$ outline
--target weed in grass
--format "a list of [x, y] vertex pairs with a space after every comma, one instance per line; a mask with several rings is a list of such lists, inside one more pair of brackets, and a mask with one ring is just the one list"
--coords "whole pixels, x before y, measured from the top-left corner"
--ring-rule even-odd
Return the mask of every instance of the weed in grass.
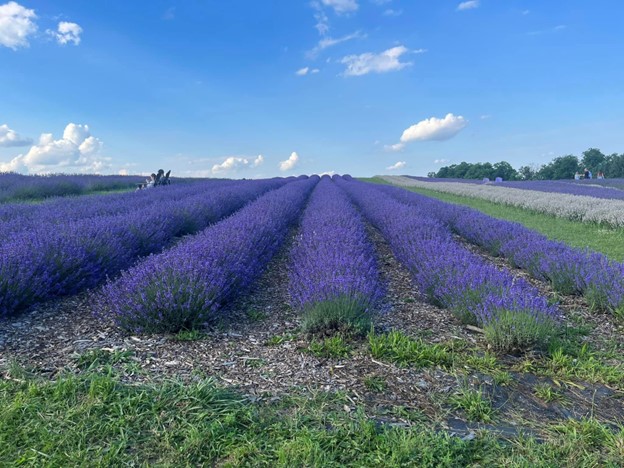
[[384, 378], [379, 376], [368, 376], [363, 379], [364, 386], [370, 390], [374, 392], [379, 393], [383, 392], [387, 388], [387, 384]]
[[101, 366], [112, 366], [116, 364], [124, 364], [129, 362], [133, 354], [131, 351], [125, 350], [108, 350], [100, 348], [96, 348], [87, 351], [77, 357], [76, 364], [78, 368], [85, 369], [89, 369]]
[[200, 340], [205, 336], [202, 332], [197, 329], [193, 329], [191, 330], [181, 330], [174, 335], [173, 338], [176, 341], [182, 341], [180, 342], [189, 341], [196, 341]]
[[419, 339], [415, 340], [410, 338], [398, 331], [394, 331], [387, 334], [377, 335], [373, 333], [369, 333], [369, 345], [371, 353], [373, 357], [390, 361], [402, 366], [409, 366], [422, 367], [439, 365], [442, 366], [450, 366], [452, 363], [452, 355], [445, 346], [438, 344], [428, 344]]
[[336, 299], [320, 302], [313, 305], [304, 312], [302, 327], [305, 332], [316, 335], [330, 335], [336, 333], [340, 333], [347, 335], [364, 336], [371, 327], [372, 323], [370, 309], [370, 305], [358, 298], [354, 298], [346, 296], [342, 296]]
[[454, 409], [460, 409], [464, 411], [469, 420], [484, 422], [490, 422], [494, 413], [490, 400], [484, 396], [482, 390], [476, 390], [468, 388], [463, 388], [456, 394], [450, 397], [450, 402]]
[[617, 386], [621, 389], [624, 381], [624, 367], [621, 363], [607, 364], [603, 363], [595, 352], [591, 351], [588, 345], [585, 343], [575, 355], [568, 354], [561, 348], [554, 351], [545, 359], [544, 366], [541, 370], [546, 372], [546, 373], [570, 378], [574, 377], [593, 382], [600, 382]]
[[423, 422], [427, 421], [426, 416], [420, 411], [414, 408], [410, 408], [402, 405], [393, 406], [391, 412], [393, 415], [402, 419], [412, 422]]
[[475, 354], [467, 356], [463, 361], [466, 366], [470, 367], [482, 372], [489, 372], [495, 370], [499, 367], [496, 355], [487, 351], [482, 354]]
[[342, 335], [337, 335], [324, 339], [321, 341], [313, 340], [307, 349], [310, 353], [318, 357], [329, 358], [345, 358], [349, 356], [351, 352], [351, 348], [344, 339]]
[[538, 384], [534, 386], [534, 394], [539, 398], [545, 402], [548, 403], [561, 400], [563, 396], [560, 392], [555, 389], [550, 385], [545, 383], [541, 383], [543, 384]]
[[496, 371], [498, 372], [494, 372], [492, 376], [495, 383], [496, 384], [501, 386], [505, 386], [510, 384], [513, 380], [513, 379], [512, 375], [508, 372], [504, 371]]
[[259, 368], [265, 365], [265, 361], [263, 359], [259, 358], [246, 358], [244, 361], [244, 365], [249, 368]]

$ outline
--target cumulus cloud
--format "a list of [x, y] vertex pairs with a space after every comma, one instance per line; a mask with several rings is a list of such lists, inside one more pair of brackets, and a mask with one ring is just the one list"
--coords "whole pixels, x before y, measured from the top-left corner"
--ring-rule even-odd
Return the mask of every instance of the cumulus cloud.
[[469, 1], [465, 1], [460, 3], [457, 7], [457, 11], [463, 11], [471, 9], [474, 9], [479, 7], [479, 1], [477, 0], [471, 0]]
[[450, 162], [449, 160], [445, 159], [436, 159], [435, 161], [434, 159], [434, 164], [445, 164]]
[[32, 143], [32, 139], [22, 137], [17, 133], [13, 130], [9, 128], [7, 124], [2, 124], [4, 125], [0, 125], [0, 147], [13, 147], [26, 146]]
[[333, 8], [336, 14], [343, 14], [353, 12], [358, 10], [359, 6], [356, 0], [321, 0], [321, 3], [325, 6]]
[[83, 30], [78, 24], [70, 22], [59, 22], [58, 26], [56, 31], [50, 30], [45, 31], [50, 35], [55, 38], [58, 44], [63, 45], [71, 43], [75, 45], [79, 45], [81, 41], [81, 35]]
[[244, 157], [240, 157], [232, 156], [228, 157], [220, 164], [216, 164], [212, 166], [211, 173], [216, 174], [231, 172], [236, 172], [242, 169], [257, 167], [261, 165], [264, 161], [264, 157], [262, 155], [258, 155], [253, 161], [249, 159]]
[[291, 170], [295, 168], [299, 161], [299, 157], [297, 153], [296, 152], [292, 152], [289, 158], [287, 160], [279, 162], [279, 169], [284, 172], [287, 171]]
[[62, 138], [55, 140], [51, 133], [45, 133], [41, 135], [37, 144], [33, 145], [26, 154], [20, 154], [7, 163], [0, 163], [0, 171], [9, 171], [33, 173], [51, 173], [55, 172], [76, 173], [99, 173], [110, 168], [110, 159], [101, 155], [102, 142], [91, 135], [88, 125], [70, 123], [66, 126]]
[[21, 47], [28, 47], [29, 43], [28, 38], [37, 31], [37, 25], [33, 22], [37, 17], [33, 9], [28, 9], [13, 1], [12, 1], [0, 6], [0, 45], [6, 47], [16, 50]]
[[[341, 63], [345, 64], [346, 68], [343, 74], [346, 76], [359, 76], [371, 73], [383, 73], [400, 70], [413, 64], [410, 62], [401, 62], [399, 58], [410, 50], [401, 45], [392, 48], [378, 54], [370, 53], [366, 53], [358, 55], [350, 55], [342, 58]], [[426, 52], [422, 49], [412, 52], [417, 53], [421, 53]]]
[[452, 138], [464, 128], [468, 122], [463, 116], [456, 116], [449, 112], [443, 119], [433, 117], [421, 121], [404, 130], [399, 143], [390, 146], [389, 149], [396, 151], [403, 149], [407, 143], [412, 141], [445, 140]]
[[406, 162], [404, 161], [399, 161], [394, 164], [390, 166], [386, 167], [386, 170], [396, 170], [404, 168], [406, 166]]

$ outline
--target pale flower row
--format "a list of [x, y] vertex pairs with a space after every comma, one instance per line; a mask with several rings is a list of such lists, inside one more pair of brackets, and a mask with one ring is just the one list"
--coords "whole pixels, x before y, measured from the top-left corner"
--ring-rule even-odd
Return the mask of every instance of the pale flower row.
[[497, 203], [519, 207], [577, 221], [607, 224], [616, 227], [624, 227], [624, 201], [620, 200], [600, 199], [594, 197], [556, 193], [551, 193], [486, 185], [452, 182], [441, 182], [431, 183], [400, 176], [381, 176], [384, 180], [396, 185], [422, 188], [462, 196], [477, 198]]

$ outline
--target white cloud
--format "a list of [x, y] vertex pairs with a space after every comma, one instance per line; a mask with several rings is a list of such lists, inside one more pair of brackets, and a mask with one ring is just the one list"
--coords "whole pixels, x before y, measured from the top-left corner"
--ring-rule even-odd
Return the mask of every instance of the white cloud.
[[328, 171], [317, 174], [318, 175], [321, 177], [325, 175], [332, 176], [336, 174], [336, 172], [332, 170], [333, 171]]
[[325, 6], [333, 8], [336, 14], [343, 14], [353, 12], [358, 10], [359, 6], [356, 0], [321, 0], [321, 3]]
[[0, 147], [11, 147], [26, 146], [32, 143], [32, 139], [28, 138], [23, 138], [17, 133], [13, 130], [9, 128], [7, 124], [2, 124], [4, 125], [0, 125]]
[[463, 11], [471, 9], [474, 9], [479, 7], [479, 1], [477, 0], [471, 0], [469, 1], [465, 1], [460, 3], [457, 7], [457, 11]]
[[487, 120], [491, 118], [491, 115], [489, 114], [483, 114], [485, 115], [481, 115], [480, 118], [482, 120]]
[[390, 166], [386, 167], [386, 170], [396, 170], [404, 168], [406, 166], [406, 162], [404, 161], [399, 161], [394, 164]]
[[292, 152], [289, 158], [287, 160], [279, 162], [279, 169], [284, 172], [287, 171], [291, 170], [297, 165], [299, 161], [299, 157], [297, 153], [296, 152]]
[[125, 176], [129, 175], [129, 173], [127, 169], [120, 169], [118, 172], [119, 175]]
[[315, 58], [319, 53], [328, 48], [344, 42], [349, 41], [355, 39], [362, 39], [367, 37], [366, 35], [361, 33], [362, 32], [358, 31], [338, 38], [324, 37], [320, 39], [316, 46], [312, 49], [306, 53], [308, 58]]
[[[361, 76], [372, 72], [381, 73], [400, 70], [412, 64], [411, 62], [401, 62], [399, 58], [410, 50], [401, 45], [387, 50], [379, 54], [367, 53], [356, 55], [352, 55], [342, 58], [341, 63], [346, 64], [347, 68], [344, 72], [344, 76]], [[425, 51], [420, 49], [415, 53], [421, 53]]]
[[434, 164], [445, 164], [450, 162], [449, 160], [445, 159], [436, 159], [435, 161], [434, 159]]
[[13, 1], [0, 6], [0, 45], [16, 50], [21, 47], [28, 47], [29, 43], [28, 38], [37, 31], [37, 26], [33, 20], [37, 18], [34, 10], [28, 9]]
[[0, 163], [0, 171], [9, 171], [35, 173], [52, 173], [56, 172], [75, 173], [99, 173], [110, 168], [110, 159], [101, 155], [102, 142], [90, 134], [88, 125], [79, 125], [71, 123], [66, 126], [62, 139], [55, 140], [51, 133], [42, 133], [37, 144], [32, 146], [26, 154], [20, 154], [7, 163]]
[[404, 130], [399, 143], [390, 146], [389, 149], [396, 151], [403, 149], [408, 142], [415, 141], [440, 140], [446, 140], [451, 138], [461, 131], [468, 123], [466, 119], [462, 116], [456, 116], [449, 112], [443, 119], [433, 117], [421, 121]]
[[558, 25], [549, 29], [533, 31], [528, 32], [527, 34], [533, 36], [546, 34], [557, 33], [562, 31], [566, 29], [567, 25]]
[[264, 158], [262, 155], [258, 155], [252, 162], [248, 158], [242, 157], [231, 156], [226, 158], [222, 163], [213, 165], [211, 172], [213, 174], [225, 173], [230, 172], [236, 172], [242, 169], [257, 167], [264, 162]]
[[78, 24], [70, 22], [59, 22], [57, 29], [57, 31], [47, 30], [46, 33], [55, 38], [59, 45], [65, 45], [69, 43], [73, 43], [75, 45], [79, 45], [81, 41], [81, 35], [83, 30]]
[[314, 68], [312, 69], [308, 67], [304, 67], [296, 71], [295, 74], [298, 76], [304, 76], [310, 74], [314, 74], [319, 73], [320, 70], [318, 68]]
[[402, 15], [403, 11], [401, 10], [387, 9], [383, 12], [383, 16], [393, 17], [397, 17], [401, 15]]

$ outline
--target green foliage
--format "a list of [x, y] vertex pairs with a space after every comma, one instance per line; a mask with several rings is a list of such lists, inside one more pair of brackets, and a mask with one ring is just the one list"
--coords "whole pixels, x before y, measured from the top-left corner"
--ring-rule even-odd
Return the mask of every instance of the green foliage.
[[380, 393], [385, 390], [387, 385], [385, 379], [379, 376], [366, 376], [363, 381], [364, 385], [370, 390], [374, 392]]
[[535, 385], [534, 390], [535, 395], [539, 398], [548, 403], [555, 401], [561, 400], [563, 396], [561, 393], [550, 385], [545, 383], [543, 384], [539, 384]]
[[82, 369], [94, 368], [100, 366], [111, 366], [117, 364], [121, 364], [129, 362], [133, 354], [131, 351], [123, 350], [107, 350], [99, 348], [95, 348], [87, 351], [76, 358], [76, 365]]
[[265, 344], [267, 346], [277, 346], [295, 339], [295, 335], [289, 333], [285, 333], [280, 335], [275, 335], [268, 339]]
[[372, 324], [369, 304], [359, 299], [346, 296], [342, 296], [335, 299], [316, 303], [304, 312], [302, 325], [302, 329], [309, 334], [328, 335], [335, 333], [342, 333], [348, 335], [362, 336], [366, 334]]
[[174, 340], [179, 341], [197, 341], [203, 339], [204, 335], [201, 331], [197, 329], [191, 330], [181, 330], [176, 333], [173, 337]]
[[336, 335], [326, 338], [321, 341], [312, 341], [307, 350], [312, 354], [318, 357], [329, 358], [344, 358], [349, 356], [351, 352], [351, 348], [341, 335]]
[[580, 171], [583, 169], [580, 165], [578, 158], [572, 155], [565, 155], [567, 156], [556, 157], [554, 160], [540, 168], [536, 175], [537, 179], [552, 180], [569, 179], [573, 179], [575, 173]]
[[429, 174], [430, 177], [447, 178], [476, 179], [488, 178], [494, 181], [498, 176], [505, 180], [516, 180], [520, 178], [519, 174], [506, 160], [492, 164], [488, 162], [484, 163], [471, 163], [463, 162], [449, 166], [442, 167], [438, 172]]
[[463, 410], [468, 418], [473, 421], [490, 422], [494, 412], [490, 400], [484, 396], [482, 390], [466, 389], [462, 389], [456, 394], [450, 397], [450, 402], [454, 409], [459, 409]]
[[438, 365], [443, 366], [450, 366], [452, 363], [452, 354], [445, 346], [438, 344], [428, 344], [419, 339], [415, 340], [410, 338], [398, 331], [394, 331], [387, 334], [377, 335], [373, 333], [369, 334], [369, 344], [371, 353], [375, 358], [382, 359], [395, 363], [401, 366], [425, 367]]
[[539, 321], [531, 314], [518, 311], [499, 311], [495, 319], [483, 326], [486, 340], [495, 350], [500, 352], [523, 351], [533, 348], [543, 348], [547, 345], [551, 338], [559, 334], [559, 330], [557, 324], [553, 321], [543, 318]]

